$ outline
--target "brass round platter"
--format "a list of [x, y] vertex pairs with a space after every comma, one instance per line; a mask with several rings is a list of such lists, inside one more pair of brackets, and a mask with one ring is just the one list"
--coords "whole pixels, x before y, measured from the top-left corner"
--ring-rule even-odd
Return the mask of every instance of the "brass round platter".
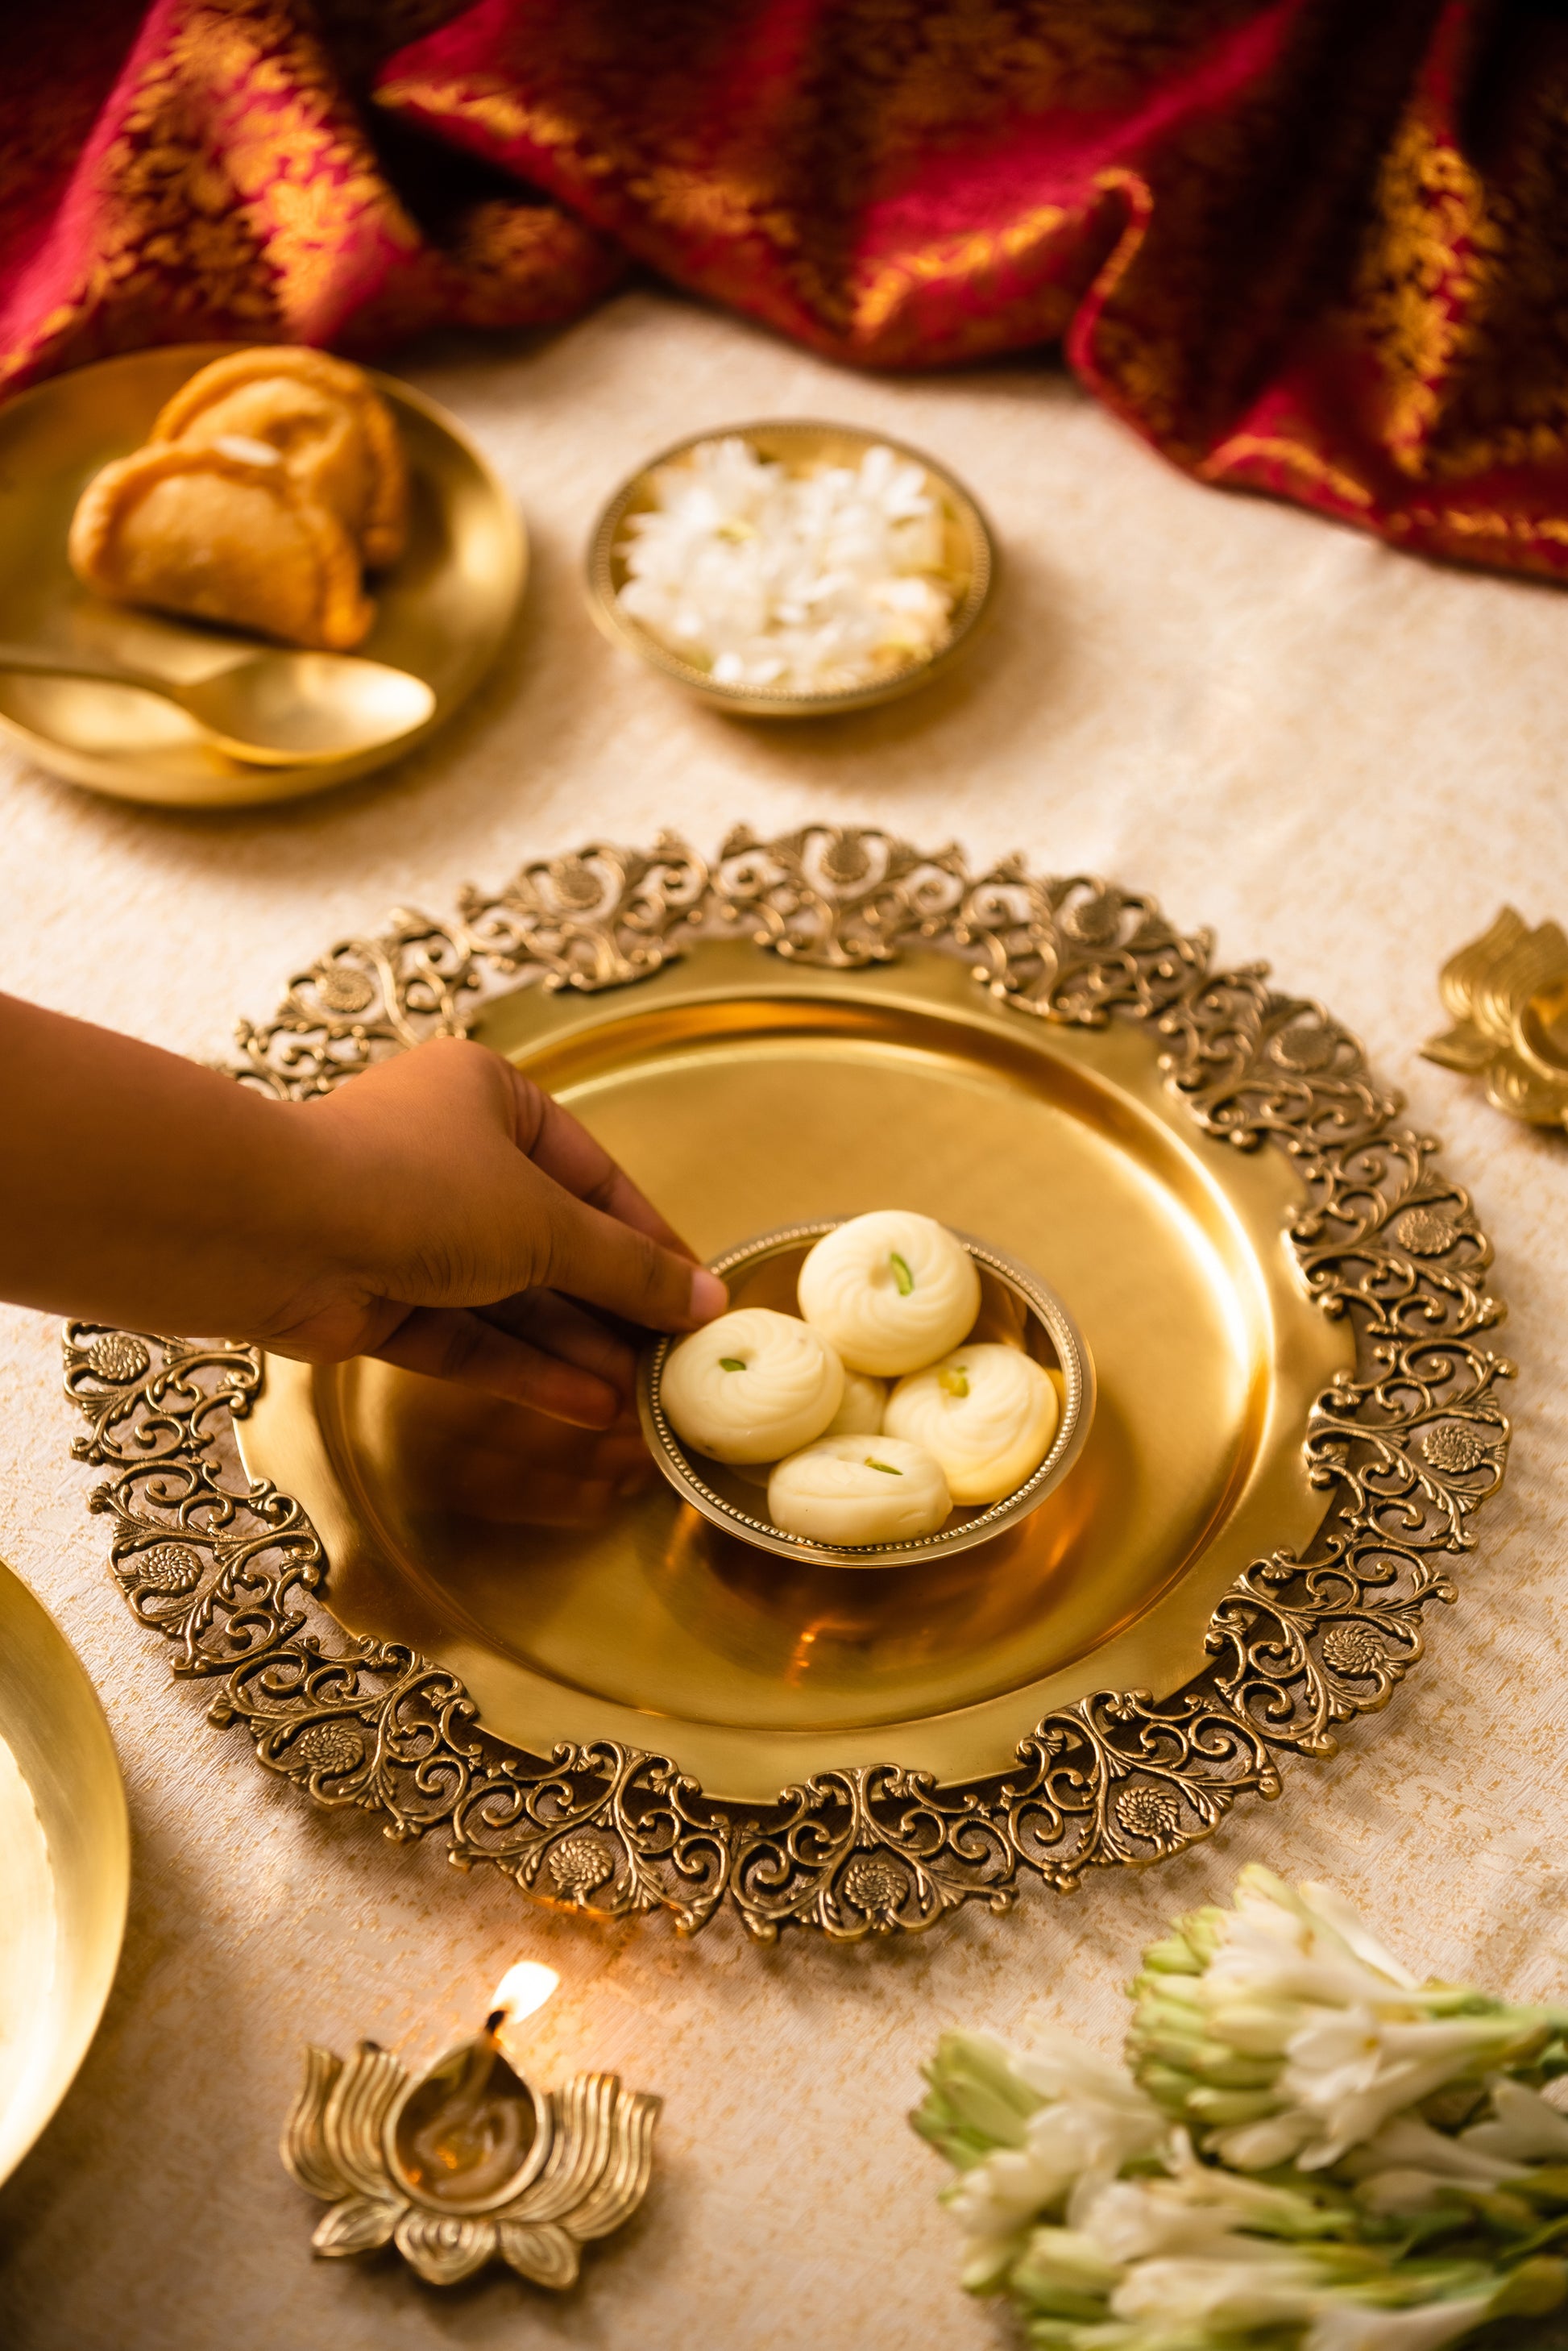
[[130, 1887], [130, 1838], [123, 1786], [107, 1723], [88, 1675], [49, 1614], [9, 1568], [0, 1562], [0, 1884], [5, 1897], [0, 1925], [0, 2181], [9, 2175], [45, 2127], [77, 2072], [101, 2017], [119, 1960]]
[[[998, 576], [997, 545], [981, 506], [957, 478], [923, 452], [888, 434], [816, 421], [773, 419], [705, 430], [662, 450], [623, 484], [600, 513], [589, 539], [586, 573], [590, 612], [605, 635], [701, 699], [735, 716], [787, 718], [838, 716], [898, 699], [946, 673], [968, 650], [992, 605]], [[921, 468], [940, 512], [944, 551], [942, 571], [953, 597], [948, 633], [933, 649], [858, 685], [813, 691], [726, 684], [672, 650], [624, 609], [619, 593], [628, 576], [623, 548], [627, 521], [657, 503], [653, 476], [662, 467], [679, 465], [700, 443], [732, 437], [748, 442], [762, 458], [795, 472], [826, 466], [857, 466], [868, 451], [880, 445]]]
[[[478, 684], [511, 628], [526, 576], [526, 537], [514, 502], [452, 417], [405, 384], [370, 371], [372, 382], [391, 406], [410, 464], [410, 544], [395, 566], [371, 579], [378, 617], [358, 653], [422, 678], [437, 697], [424, 726], [385, 746], [316, 764], [258, 767], [220, 752], [179, 709], [131, 688], [0, 672], [0, 732], [42, 768], [120, 798], [181, 807], [236, 807], [311, 794], [404, 756], [454, 712]], [[196, 344], [142, 350], [79, 369], [24, 392], [0, 412], [0, 638], [40, 650], [101, 660], [190, 686], [259, 648], [258, 639], [112, 602], [88, 590], [73, 576], [65, 553], [70, 519], [83, 486], [105, 463], [140, 445], [161, 406], [192, 374], [236, 345]]]
[[721, 1531], [655, 1479], [624, 1500], [573, 1480], [572, 1435], [369, 1361], [317, 1370], [241, 1349], [72, 1326], [67, 1386], [87, 1416], [117, 1575], [136, 1614], [171, 1644], [176, 1671], [208, 1682], [215, 1721], [244, 1724], [263, 1763], [324, 1805], [363, 1807], [396, 1839], [441, 1830], [458, 1865], [493, 1861], [533, 1895], [604, 1917], [663, 1907], [690, 1931], [728, 1905], [757, 1938], [800, 1922], [839, 1938], [928, 1927], [972, 1897], [1003, 1909], [1027, 1871], [1067, 1890], [1090, 1868], [1157, 1860], [1210, 1832], [1241, 1794], [1278, 1792], [1281, 1757], [1332, 1752], [1336, 1726], [1381, 1706], [1421, 1652], [1420, 1619], [1502, 1475], [1507, 1445], [1485, 1237], [1340, 1024], [1169, 925], [1147, 897], [1091, 878], [1040, 879], [1016, 860], [975, 875], [955, 847], [928, 854], [877, 831], [815, 827], [767, 842], [739, 830], [711, 862], [669, 835], [643, 853], [601, 845], [527, 864], [498, 893], [466, 892], [450, 921], [404, 914], [383, 935], [341, 941], [294, 981], [274, 1020], [241, 1029], [237, 1077], [285, 1098], [311, 1095], [430, 1034], [472, 1032], [571, 1104], [707, 1257], [745, 1234], [892, 1204], [932, 1213], [1036, 1268], [1078, 1321], [1098, 1376], [1098, 1409], [1077, 1466], [1041, 1509], [988, 1545], [886, 1577], [781, 1561]]

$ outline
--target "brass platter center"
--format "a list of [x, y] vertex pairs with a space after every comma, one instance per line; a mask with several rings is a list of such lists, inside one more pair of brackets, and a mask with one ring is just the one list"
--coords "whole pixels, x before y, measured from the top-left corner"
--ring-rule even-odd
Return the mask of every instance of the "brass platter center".
[[715, 1796], [762, 1801], [817, 1771], [892, 1761], [952, 1780], [1001, 1771], [1042, 1717], [1097, 1689], [1177, 1690], [1201, 1668], [1210, 1613], [1251, 1560], [1308, 1544], [1327, 1499], [1309, 1483], [1302, 1444], [1314, 1398], [1355, 1363], [1352, 1332], [1311, 1302], [1284, 1239], [1305, 1190], [1283, 1154], [1241, 1154], [1203, 1134], [1161, 1079], [1156, 1037], [1120, 1021], [1100, 1029], [1028, 1021], [985, 995], [955, 956], [911, 949], [895, 965], [845, 971], [763, 963], [749, 943], [707, 940], [634, 989], [591, 996], [524, 988], [492, 1002], [473, 1029], [570, 1104], [703, 1256], [788, 1221], [900, 1205], [978, 1234], [1036, 1269], [1078, 1318], [1097, 1368], [1100, 1404], [1085, 1452], [1060, 1491], [1012, 1532], [957, 1558], [882, 1578], [771, 1558], [708, 1525], [656, 1479], [629, 1499], [581, 1482], [590, 1440], [512, 1408], [368, 1362], [323, 1372], [271, 1358], [261, 1399], [238, 1431], [247, 1468], [302, 1501], [327, 1549], [326, 1604], [348, 1631], [406, 1643], [461, 1676], [488, 1731], [531, 1752], [602, 1738], [670, 1755]]

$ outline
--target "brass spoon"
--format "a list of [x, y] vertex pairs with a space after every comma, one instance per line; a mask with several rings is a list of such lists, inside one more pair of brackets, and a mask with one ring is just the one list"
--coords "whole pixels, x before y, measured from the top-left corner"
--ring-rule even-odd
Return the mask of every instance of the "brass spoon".
[[265, 766], [292, 766], [327, 762], [380, 747], [421, 726], [435, 708], [435, 694], [424, 680], [394, 667], [356, 656], [316, 652], [260, 651], [197, 683], [181, 684], [150, 673], [31, 646], [0, 643], [0, 671], [81, 680], [134, 688], [171, 702], [196, 721], [218, 749], [241, 761]]

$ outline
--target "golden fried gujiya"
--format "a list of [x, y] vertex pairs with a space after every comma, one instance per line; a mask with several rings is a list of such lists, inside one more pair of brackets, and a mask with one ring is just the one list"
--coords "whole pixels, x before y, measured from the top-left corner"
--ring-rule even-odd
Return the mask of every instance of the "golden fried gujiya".
[[358, 553], [338, 515], [302, 486], [272, 445], [234, 434], [212, 444], [179, 442], [151, 445], [105, 466], [82, 493], [71, 527], [68, 551], [72, 567], [85, 584], [110, 597], [255, 631], [308, 648], [343, 652], [359, 643], [371, 624], [375, 606], [363, 593]]
[[406, 462], [393, 416], [361, 370], [313, 349], [286, 347], [257, 347], [215, 360], [190, 379], [167, 402], [152, 426], [150, 442], [214, 443], [233, 434], [271, 444], [300, 484], [337, 514], [369, 569], [383, 568], [397, 559], [405, 543], [408, 496]]

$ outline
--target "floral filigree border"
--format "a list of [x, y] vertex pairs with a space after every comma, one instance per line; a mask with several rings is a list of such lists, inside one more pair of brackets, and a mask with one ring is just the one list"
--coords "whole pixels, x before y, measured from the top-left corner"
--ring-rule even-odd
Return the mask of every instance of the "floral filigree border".
[[330, 1089], [384, 1054], [471, 1028], [487, 998], [521, 980], [588, 991], [636, 983], [678, 956], [699, 932], [732, 925], [778, 956], [846, 970], [887, 961], [922, 942], [967, 956], [977, 982], [1024, 1017], [1084, 1025], [1137, 1019], [1158, 1036], [1165, 1078], [1205, 1133], [1246, 1152], [1269, 1144], [1289, 1152], [1307, 1193], [1287, 1240], [1321, 1310], [1351, 1323], [1356, 1364], [1317, 1399], [1304, 1438], [1312, 1478], [1332, 1499], [1307, 1552], [1254, 1562], [1213, 1613], [1204, 1671], [1173, 1698], [1103, 1691], [1046, 1719], [997, 1778], [955, 1786], [892, 1765], [824, 1772], [761, 1806], [711, 1799], [670, 1759], [600, 1741], [528, 1757], [487, 1736], [457, 1677], [405, 1647], [348, 1637], [321, 1605], [322, 1544], [296, 1500], [240, 1473], [232, 1435], [262, 1378], [255, 1351], [78, 1324], [67, 1330], [67, 1388], [89, 1422], [76, 1455], [109, 1473], [91, 1503], [113, 1520], [112, 1568], [136, 1616], [171, 1644], [174, 1673], [213, 1683], [213, 1719], [244, 1725], [262, 1763], [324, 1806], [363, 1808], [397, 1841], [443, 1830], [455, 1865], [493, 1863], [534, 1896], [608, 1918], [662, 1909], [691, 1933], [727, 1904], [760, 1940], [798, 1923], [839, 1939], [928, 1928], [972, 1899], [1005, 1910], [1026, 1870], [1067, 1891], [1089, 1870], [1171, 1855], [1211, 1831], [1242, 1794], [1276, 1795], [1282, 1754], [1329, 1755], [1338, 1725], [1382, 1707], [1421, 1654], [1426, 1604], [1454, 1597], [1448, 1564], [1473, 1544], [1472, 1513], [1501, 1483], [1510, 1429], [1496, 1388], [1513, 1368], [1482, 1342], [1503, 1313], [1484, 1282], [1492, 1254], [1465, 1194], [1433, 1165], [1434, 1141], [1398, 1123], [1399, 1098], [1373, 1081], [1355, 1040], [1315, 1004], [1270, 989], [1263, 967], [1213, 970], [1209, 935], [1178, 933], [1148, 899], [1089, 876], [1038, 879], [1016, 858], [974, 877], [955, 845], [929, 854], [875, 830], [813, 826], [769, 841], [738, 829], [711, 865], [670, 834], [645, 853], [598, 844], [528, 864], [494, 896], [466, 890], [450, 924], [400, 911], [379, 936], [342, 941], [293, 981], [273, 1021], [239, 1028], [239, 1081], [294, 1100]]

